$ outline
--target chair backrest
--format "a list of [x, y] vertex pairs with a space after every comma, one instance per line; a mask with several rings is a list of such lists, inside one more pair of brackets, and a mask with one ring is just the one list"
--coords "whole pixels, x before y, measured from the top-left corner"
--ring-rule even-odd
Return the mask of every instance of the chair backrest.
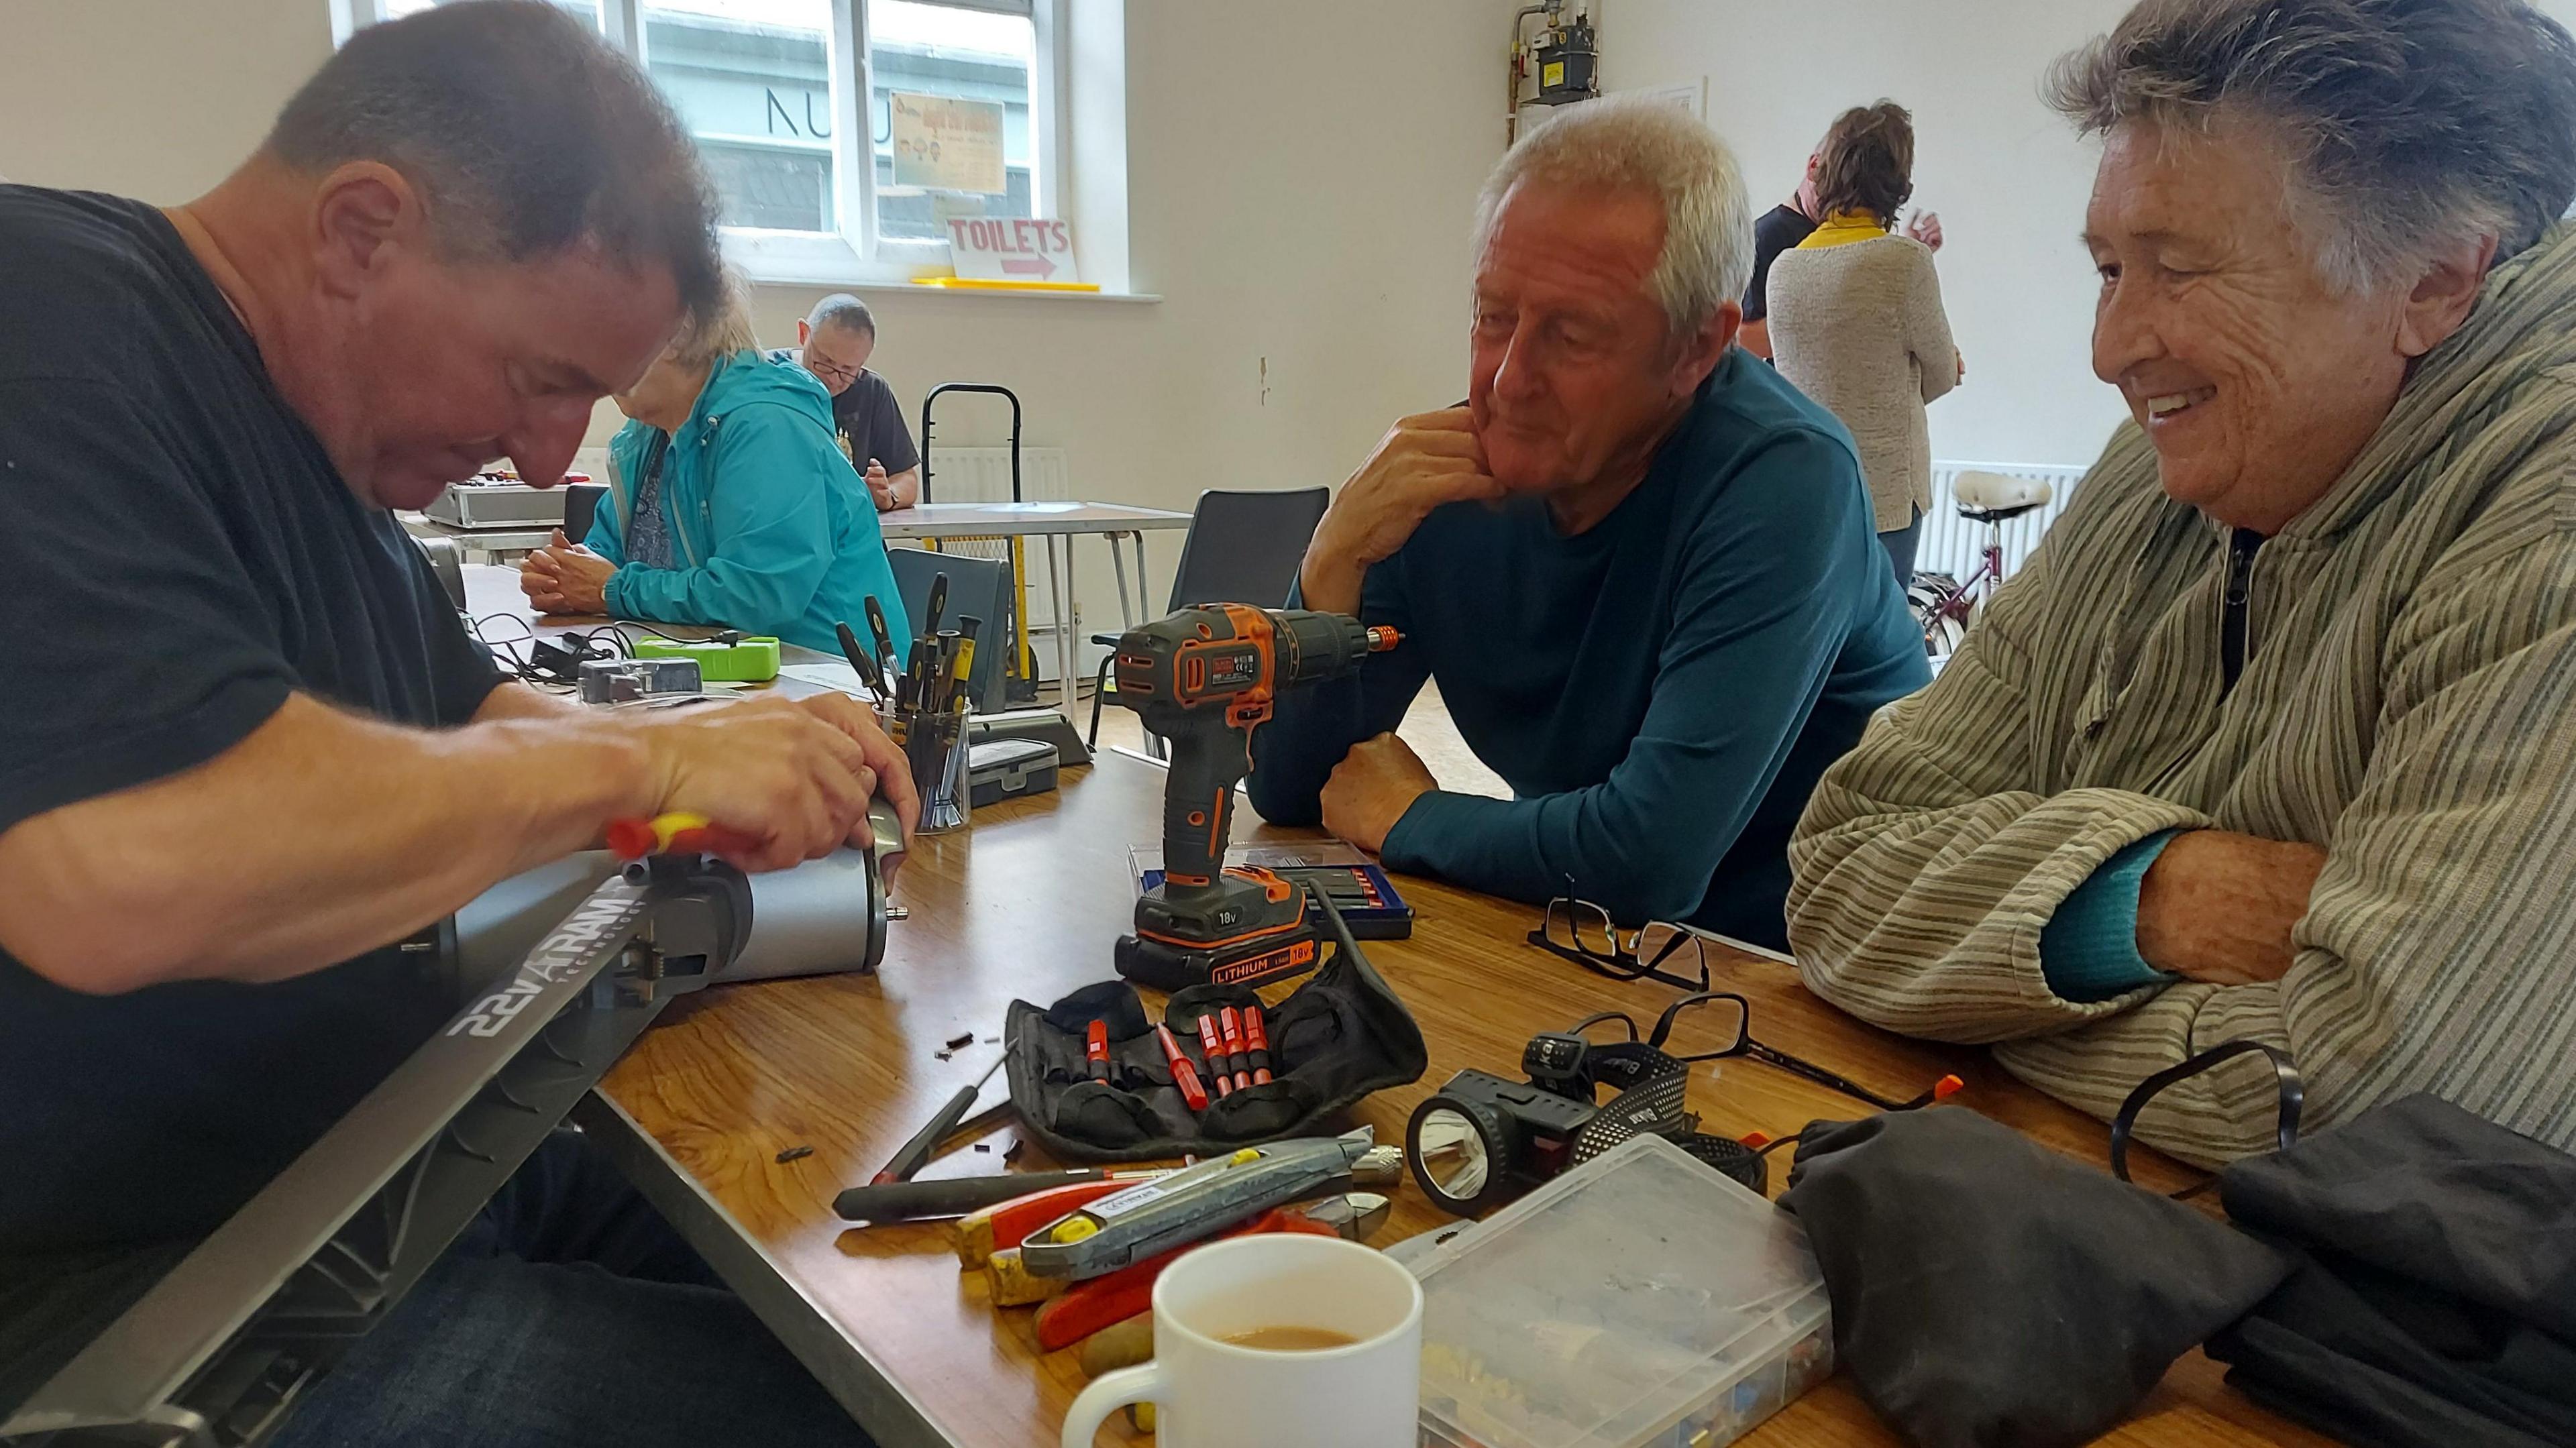
[[1186, 538], [1169, 605], [1173, 609], [1205, 603], [1243, 603], [1272, 609], [1285, 605], [1309, 542], [1329, 502], [1329, 489], [1317, 487], [1290, 491], [1205, 491], [1199, 498]]
[[598, 483], [565, 484], [565, 513], [564, 532], [566, 537], [578, 544], [585, 539], [595, 518], [597, 509], [607, 489], [606, 485]]
[[[1012, 569], [1007, 559], [985, 559], [899, 546], [887, 552], [907, 616], [918, 629], [927, 622], [929, 596], [936, 576], [945, 572], [950, 579], [940, 626], [953, 629], [959, 617], [974, 616], [983, 621], [968, 681], [968, 694], [976, 709], [989, 712], [1003, 708], [1004, 669], [1008, 661], [1008, 640], [1014, 635]], [[910, 642], [898, 640], [898, 667]]]
[[460, 612], [468, 612], [469, 606], [462, 570], [463, 554], [456, 540], [448, 538], [413, 538], [414, 542], [426, 557], [453, 607]]

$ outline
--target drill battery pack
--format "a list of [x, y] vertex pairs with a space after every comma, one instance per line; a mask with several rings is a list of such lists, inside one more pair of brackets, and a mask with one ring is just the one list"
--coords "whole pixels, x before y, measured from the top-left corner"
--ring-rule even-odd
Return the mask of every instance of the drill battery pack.
[[[1330, 847], [1256, 845], [1239, 852], [1248, 864], [1261, 865], [1304, 885], [1308, 893], [1308, 920], [1323, 935], [1322, 900], [1330, 899], [1356, 940], [1405, 939], [1411, 935], [1415, 912], [1384, 868], [1368, 862], [1344, 863]], [[1131, 862], [1140, 896], [1163, 883], [1159, 850], [1131, 850]], [[1307, 855], [1332, 855], [1326, 863], [1311, 863]]]
[[1136, 934], [1120, 937], [1113, 956], [1119, 974], [1143, 985], [1169, 991], [1205, 983], [1249, 987], [1310, 972], [1319, 963], [1318, 930], [1307, 909], [1306, 888], [1274, 872], [1256, 867], [1226, 867], [1214, 891], [1200, 890], [1184, 902], [1174, 902], [1165, 890], [1149, 890], [1138, 899]]
[[1256, 952], [1184, 947], [1133, 935], [1120, 936], [1114, 951], [1115, 968], [1120, 976], [1151, 988], [1174, 991], [1194, 985], [1214, 984], [1250, 987], [1294, 977], [1316, 969], [1320, 957], [1319, 944], [1309, 926], [1284, 944], [1266, 941]]

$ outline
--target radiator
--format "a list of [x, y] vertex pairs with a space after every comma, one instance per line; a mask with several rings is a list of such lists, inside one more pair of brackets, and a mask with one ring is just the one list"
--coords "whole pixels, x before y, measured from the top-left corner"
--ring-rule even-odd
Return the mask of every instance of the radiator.
[[2050, 526], [2064, 510], [2086, 469], [2082, 466], [1936, 461], [1933, 466], [1932, 505], [1924, 516], [1916, 560], [1917, 572], [1939, 572], [1964, 581], [1980, 566], [1986, 528], [1958, 515], [1953, 487], [1958, 473], [1976, 471], [2049, 481], [2054, 492], [2050, 504], [2001, 525], [2003, 551], [2007, 574], [2017, 572]]
[[[998, 447], [934, 445], [929, 461], [933, 471], [924, 488], [929, 500], [938, 502], [1007, 501], [1011, 498], [1010, 448]], [[1072, 499], [1064, 450], [1056, 447], [1023, 447], [1020, 459], [1024, 501], [1056, 501]]]
[[[932, 502], [1003, 502], [1012, 500], [1011, 448], [1002, 447], [933, 445], [929, 458], [930, 474], [925, 480], [925, 495]], [[1051, 642], [1056, 622], [1048, 593], [1043, 542], [1031, 541], [1025, 545], [1022, 565], [1025, 588], [1020, 602], [1039, 677], [1052, 679], [1056, 662]], [[1073, 499], [1065, 453], [1060, 447], [1022, 447], [1020, 474], [1022, 501], [1060, 501]], [[951, 539], [937, 544], [939, 551], [990, 559], [1007, 559], [1012, 555], [1008, 539]]]

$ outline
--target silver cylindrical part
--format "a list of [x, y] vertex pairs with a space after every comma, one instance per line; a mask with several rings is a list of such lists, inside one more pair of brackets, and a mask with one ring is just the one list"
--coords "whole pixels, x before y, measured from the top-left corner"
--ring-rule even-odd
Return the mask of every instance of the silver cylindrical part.
[[845, 848], [792, 869], [749, 876], [752, 927], [733, 963], [718, 975], [723, 982], [874, 969], [882, 958], [885, 941], [884, 893], [868, 851]]

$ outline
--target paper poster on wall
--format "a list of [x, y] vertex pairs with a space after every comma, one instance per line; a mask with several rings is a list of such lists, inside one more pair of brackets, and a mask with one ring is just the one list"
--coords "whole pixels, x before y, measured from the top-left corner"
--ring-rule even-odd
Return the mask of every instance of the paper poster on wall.
[[1002, 195], [1008, 189], [1004, 152], [1004, 107], [1001, 103], [897, 92], [888, 94], [894, 186]]
[[1047, 283], [1066, 285], [1080, 282], [1070, 224], [1061, 220], [1017, 218], [956, 218], [948, 220], [955, 272], [960, 278]]
[[1707, 80], [1704, 76], [1697, 80], [1640, 88], [1612, 93], [1616, 96], [1637, 97], [1655, 103], [1670, 105], [1704, 121], [1706, 117], [1706, 92]]

